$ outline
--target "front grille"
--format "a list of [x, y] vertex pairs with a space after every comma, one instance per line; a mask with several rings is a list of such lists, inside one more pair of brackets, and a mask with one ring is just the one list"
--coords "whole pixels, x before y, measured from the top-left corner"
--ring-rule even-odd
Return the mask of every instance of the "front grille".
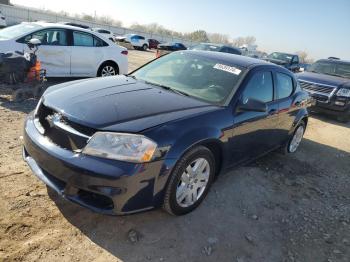
[[306, 91], [315, 92], [321, 93], [327, 95], [331, 94], [336, 87], [327, 86], [319, 84], [306, 82], [302, 81], [299, 81], [302, 88], [306, 90]]
[[333, 94], [336, 89], [336, 87], [335, 86], [331, 86], [315, 83], [308, 82], [299, 80], [300, 84], [301, 87], [306, 91], [312, 95], [317, 101], [326, 103], [327, 102], [328, 102], [330, 98]]
[[[58, 112], [51, 108], [41, 104], [39, 108], [36, 116], [44, 130], [44, 136], [48, 138], [51, 142], [65, 149], [73, 151], [81, 150], [87, 143], [88, 137], [92, 136], [93, 133], [95, 133], [95, 130], [81, 125], [73, 122], [63, 116], [61, 116], [60, 122], [67, 126], [79, 132], [73, 133], [61, 128], [58, 126], [50, 124], [49, 118], [53, 117]], [[76, 133], [82, 134], [80, 135]]]

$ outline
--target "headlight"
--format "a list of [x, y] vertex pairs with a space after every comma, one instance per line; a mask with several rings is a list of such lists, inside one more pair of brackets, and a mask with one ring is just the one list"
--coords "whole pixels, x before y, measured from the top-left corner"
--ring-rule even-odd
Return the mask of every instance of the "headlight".
[[140, 163], [147, 162], [151, 161], [155, 151], [157, 147], [157, 144], [151, 140], [141, 135], [107, 132], [96, 132], [91, 138], [88, 143], [82, 151], [82, 153], [95, 156], [129, 162], [133, 162]]
[[337, 93], [337, 96], [350, 97], [350, 89], [344, 88], [340, 88]]

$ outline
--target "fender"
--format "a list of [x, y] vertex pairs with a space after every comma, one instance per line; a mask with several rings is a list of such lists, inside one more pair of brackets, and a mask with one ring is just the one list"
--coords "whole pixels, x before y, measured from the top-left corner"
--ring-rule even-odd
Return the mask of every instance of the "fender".
[[188, 131], [178, 138], [176, 143], [172, 146], [167, 154], [166, 158], [163, 163], [160, 174], [156, 179], [154, 187], [154, 205], [158, 207], [162, 205], [163, 197], [168, 184], [170, 180], [170, 176], [174, 167], [178, 161], [184, 154], [197, 145], [201, 145], [209, 143], [217, 143], [220, 147], [222, 151], [224, 147], [224, 139], [223, 134], [219, 129], [212, 127], [207, 127], [205, 128], [196, 128]]
[[307, 124], [309, 114], [306, 108], [301, 108], [297, 114], [295, 118], [292, 126], [290, 130], [289, 131], [289, 135], [292, 135], [294, 133], [295, 129], [299, 124], [301, 121], [305, 119], [306, 121], [306, 126]]

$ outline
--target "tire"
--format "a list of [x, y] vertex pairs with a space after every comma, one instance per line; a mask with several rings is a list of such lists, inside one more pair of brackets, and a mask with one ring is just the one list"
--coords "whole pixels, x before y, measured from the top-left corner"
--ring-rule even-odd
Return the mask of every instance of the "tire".
[[[166, 189], [163, 206], [163, 209], [170, 214], [178, 216], [186, 214], [192, 211], [199, 206], [207, 194], [215, 176], [215, 159], [211, 151], [207, 148], [203, 146], [197, 146], [186, 153], [176, 164], [171, 174], [169, 183]], [[198, 174], [193, 170], [199, 168]], [[191, 170], [192, 175], [191, 176], [187, 170]], [[184, 182], [184, 177], [189, 182], [187, 183]]]
[[142, 50], [145, 51], [146, 51], [148, 47], [145, 43], [142, 47]]
[[[288, 141], [282, 149], [282, 153], [284, 154], [295, 153], [299, 147], [300, 144], [304, 135], [306, 126], [304, 121], [301, 121], [297, 126], [294, 131], [292, 136], [290, 137]], [[293, 140], [297, 134], [298, 130], [300, 132], [300, 128], [302, 128], [301, 136], [299, 141], [294, 141], [295, 142], [297, 142], [295, 148], [295, 144], [293, 145]], [[300, 133], [298, 134], [300, 135]]]
[[110, 62], [105, 62], [107, 63], [103, 63], [100, 67], [97, 74], [98, 77], [103, 77], [117, 75], [119, 74], [119, 68], [115, 64]]

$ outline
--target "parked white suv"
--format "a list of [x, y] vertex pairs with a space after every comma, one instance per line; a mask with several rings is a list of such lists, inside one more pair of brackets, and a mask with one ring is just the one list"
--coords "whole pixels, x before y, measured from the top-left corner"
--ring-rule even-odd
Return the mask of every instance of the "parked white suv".
[[5, 16], [1, 13], [1, 10], [0, 13], [0, 28], [6, 27], [7, 25]]
[[128, 34], [124, 36], [116, 37], [117, 42], [118, 41], [125, 41], [125, 40], [131, 43], [132, 46], [136, 49], [141, 49], [145, 51], [146, 50], [149, 48], [149, 44], [147, 39], [145, 39], [145, 37], [135, 34]]
[[47, 77], [86, 77], [105, 76], [119, 74], [128, 74], [128, 60], [127, 56], [128, 52], [126, 48], [117, 45], [108, 39], [93, 31], [71, 26], [52, 23], [35, 22], [33, 23], [23, 23], [0, 30], [0, 53], [5, 53], [9, 51], [16, 51], [25, 52], [28, 48], [26, 44], [31, 38], [37, 38], [42, 42], [38, 52], [38, 57], [42, 64], [42, 68], [47, 70]]
[[99, 28], [93, 28], [92, 30], [98, 33], [103, 35], [105, 37], [114, 42], [115, 41], [115, 37], [114, 33], [108, 30]]

